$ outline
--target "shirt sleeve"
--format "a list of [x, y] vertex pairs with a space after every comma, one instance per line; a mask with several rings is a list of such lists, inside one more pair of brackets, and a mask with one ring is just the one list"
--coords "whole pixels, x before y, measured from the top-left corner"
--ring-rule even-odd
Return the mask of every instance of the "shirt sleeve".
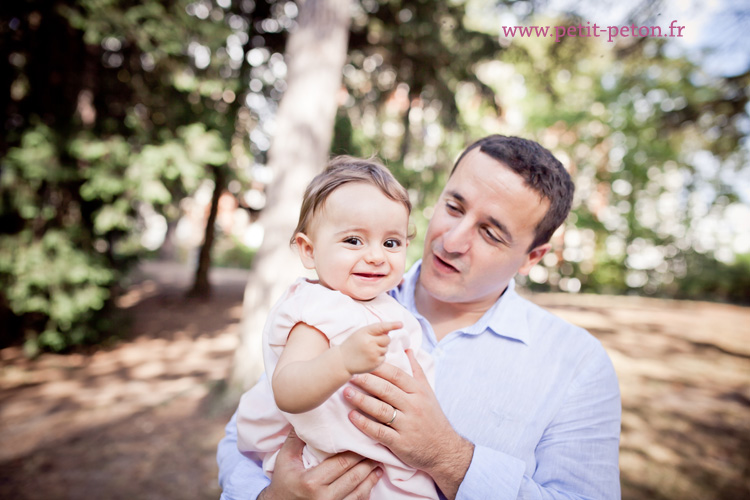
[[237, 446], [237, 428], [236, 424], [237, 414], [235, 413], [225, 427], [225, 435], [219, 443], [217, 450], [217, 461], [219, 469], [219, 483], [222, 489], [221, 500], [255, 500], [264, 488], [270, 484], [270, 480], [265, 476], [259, 459], [254, 459], [240, 453]]
[[619, 457], [619, 443], [621, 412], [620, 392], [615, 372], [605, 351], [600, 346], [570, 386], [563, 405], [545, 430], [535, 451], [536, 467], [531, 476], [525, 471], [525, 462], [508, 454], [476, 445], [471, 464], [458, 491], [457, 500], [467, 500], [479, 498], [552, 500], [557, 499], [587, 499], [620, 500]]

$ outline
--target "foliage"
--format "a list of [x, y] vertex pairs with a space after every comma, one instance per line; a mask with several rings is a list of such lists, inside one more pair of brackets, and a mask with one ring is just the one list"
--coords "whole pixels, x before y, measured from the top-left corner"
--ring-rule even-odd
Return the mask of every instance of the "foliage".
[[[361, 0], [353, 3], [350, 43], [332, 152], [382, 157], [412, 195], [417, 238], [410, 247], [410, 261], [417, 259], [431, 209], [457, 153], [473, 138], [496, 132], [535, 138], [562, 158], [575, 177], [578, 192], [572, 217], [555, 240], [556, 247], [526, 283], [534, 289], [653, 294], [683, 298], [746, 299], [747, 260], [719, 230], [729, 214], [745, 203], [733, 182], [747, 171], [748, 73], [729, 78], [706, 76], [696, 64], [671, 52], [665, 40], [629, 39], [613, 45], [586, 38], [498, 40], [501, 15], [551, 25], [586, 23], [581, 18], [545, 19], [535, 14], [535, 2]], [[263, 183], [267, 175], [252, 164], [263, 162], [274, 131], [276, 109], [286, 87], [286, 66], [283, 54], [288, 31], [296, 27], [297, 4], [280, 0], [193, 0], [159, 1], [34, 0], [10, 3], [0, 18], [0, 40], [7, 54], [0, 62], [4, 132], [0, 137], [0, 320], [9, 326], [1, 342], [27, 338], [29, 348], [63, 349], [95, 338], [127, 267], [160, 243], [151, 233], [180, 216], [179, 202], [206, 179]], [[223, 254], [233, 261], [231, 245], [219, 242]], [[251, 256], [236, 251], [243, 263]]]
[[258, 249], [250, 248], [233, 236], [221, 238], [217, 243], [212, 261], [213, 265], [219, 267], [236, 268], [249, 269], [251, 266], [256, 253]]
[[[676, 54], [664, 39], [641, 38], [613, 47], [594, 39], [569, 37], [557, 43], [552, 39], [515, 39], [502, 60], [484, 64], [479, 74], [497, 91], [510, 123], [514, 110], [520, 118], [515, 126], [556, 153], [573, 175], [577, 187], [572, 216], [556, 237], [557, 251], [547, 256], [526, 282], [534, 289], [610, 293], [634, 293], [686, 298], [710, 298], [718, 300], [747, 300], [747, 280], [731, 278], [727, 270], [744, 268], [731, 248], [742, 235], [742, 205], [747, 203], [734, 183], [747, 164], [748, 107], [750, 73], [727, 78], [706, 75], [696, 64]], [[534, 23], [549, 25], [585, 25], [586, 19], [539, 19]]]
[[[477, 77], [475, 62], [495, 58], [501, 51], [494, 36], [464, 27], [465, 3], [436, 1], [402, 2], [365, 0], [354, 3], [348, 58], [343, 72], [345, 90], [342, 94], [331, 151], [336, 154], [345, 153], [366, 157], [379, 156], [409, 190], [416, 209], [413, 214], [417, 235], [409, 251], [410, 263], [418, 258], [429, 213], [422, 211], [433, 204], [444, 182], [453, 159], [469, 140], [476, 137], [478, 127], [470, 128], [459, 111], [455, 96], [463, 85], [475, 85], [491, 112], [495, 109], [493, 91]], [[282, 2], [256, 1], [253, 12], [255, 33], [248, 57], [251, 67], [247, 107], [259, 124], [250, 135], [252, 151], [259, 157], [263, 156], [273, 135], [276, 104], [284, 88], [285, 65], [283, 59], [286, 31], [294, 25], [295, 9]]]
[[[0, 145], [0, 236], [2, 256], [0, 263], [0, 315], [9, 327], [1, 340], [4, 344], [24, 337], [29, 353], [44, 349], [61, 350], [114, 333], [104, 322], [125, 272], [140, 256], [161, 244], [153, 228], [164, 227], [179, 214], [178, 202], [218, 169], [228, 170], [238, 156], [246, 154], [242, 141], [234, 141], [237, 87], [241, 68], [227, 54], [206, 65], [195, 53], [220, 52], [234, 31], [225, 17], [206, 20], [190, 14], [192, 2], [100, 2], [81, 0], [54, 3], [42, 2], [15, 3], [3, 20], [1, 36], [10, 54], [6, 61], [8, 93], [6, 133]], [[235, 78], [224, 81], [228, 69]]]

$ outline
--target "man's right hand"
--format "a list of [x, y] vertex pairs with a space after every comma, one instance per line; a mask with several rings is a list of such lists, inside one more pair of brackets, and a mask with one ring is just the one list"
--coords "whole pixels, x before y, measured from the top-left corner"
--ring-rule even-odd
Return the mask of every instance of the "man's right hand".
[[382, 469], [378, 468], [377, 463], [366, 459], [352, 452], [345, 452], [332, 456], [313, 468], [305, 469], [302, 460], [302, 453], [305, 443], [292, 431], [282, 447], [277, 457], [271, 484], [258, 495], [258, 500], [292, 500], [296, 499], [323, 500], [367, 500], [372, 489], [382, 474]]

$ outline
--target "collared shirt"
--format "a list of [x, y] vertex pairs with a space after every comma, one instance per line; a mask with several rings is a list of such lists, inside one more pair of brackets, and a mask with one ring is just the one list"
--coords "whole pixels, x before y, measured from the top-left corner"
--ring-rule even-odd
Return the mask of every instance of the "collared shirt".
[[[564, 321], [519, 296], [512, 281], [497, 302], [474, 324], [450, 333], [438, 342], [430, 324], [416, 309], [413, 297], [421, 266], [418, 262], [407, 274], [401, 287], [394, 291], [395, 298], [417, 317], [424, 331], [423, 348], [432, 353], [435, 361], [435, 385], [438, 401], [455, 430], [475, 445], [472, 461], [458, 492], [457, 499], [466, 500], [492, 499], [620, 499], [618, 462], [621, 407], [618, 382], [610, 360], [600, 343], [587, 332]], [[236, 451], [236, 430], [233, 419], [227, 426], [227, 434], [217, 450], [224, 499], [254, 498], [268, 483], [255, 463], [245, 459]]]

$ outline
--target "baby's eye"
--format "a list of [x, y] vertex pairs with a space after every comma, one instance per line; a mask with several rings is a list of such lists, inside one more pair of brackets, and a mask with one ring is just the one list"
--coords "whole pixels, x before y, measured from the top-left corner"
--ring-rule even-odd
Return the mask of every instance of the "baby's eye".
[[360, 238], [356, 237], [348, 237], [343, 240], [344, 244], [345, 243], [356, 246], [361, 245], [362, 245], [362, 242]]
[[397, 239], [389, 239], [384, 242], [384, 246], [387, 248], [396, 248], [400, 246], [401, 246], [401, 241]]

